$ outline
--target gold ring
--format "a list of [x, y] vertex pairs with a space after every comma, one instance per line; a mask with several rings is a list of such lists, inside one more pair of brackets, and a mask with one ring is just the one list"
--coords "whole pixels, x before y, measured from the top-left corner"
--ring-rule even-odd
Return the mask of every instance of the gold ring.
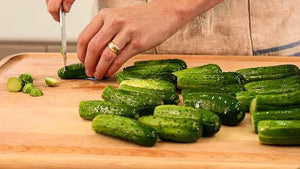
[[111, 41], [108, 45], [108, 48], [111, 49], [112, 52], [117, 55], [119, 54], [121, 50], [120, 49], [117, 45], [112, 42]]

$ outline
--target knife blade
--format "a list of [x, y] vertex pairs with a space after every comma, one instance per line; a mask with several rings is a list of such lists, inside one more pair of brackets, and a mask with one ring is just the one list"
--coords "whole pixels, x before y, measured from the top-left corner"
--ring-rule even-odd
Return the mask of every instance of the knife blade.
[[63, 57], [64, 69], [66, 69], [67, 55], [67, 46], [66, 31], [65, 18], [66, 14], [63, 10], [61, 5], [60, 10], [60, 20], [61, 36], [61, 53]]

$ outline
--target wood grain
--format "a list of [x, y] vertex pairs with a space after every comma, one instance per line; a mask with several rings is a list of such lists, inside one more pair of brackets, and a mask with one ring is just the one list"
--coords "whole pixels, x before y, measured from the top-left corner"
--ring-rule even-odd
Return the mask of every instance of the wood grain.
[[[266, 146], [259, 143], [257, 135], [253, 133], [250, 121], [249, 114], [238, 127], [232, 127], [222, 126], [221, 130], [215, 137], [199, 139], [197, 143], [185, 144], [166, 142], [159, 142], [154, 147], [148, 148], [142, 147], [125, 141], [94, 133], [91, 128], [91, 122], [83, 120], [78, 116], [78, 102], [84, 100], [101, 99], [101, 93], [104, 87], [109, 84], [117, 86], [113, 77], [104, 81], [78, 80], [59, 80], [59, 87], [50, 88], [46, 86], [43, 80], [44, 76], [52, 76], [58, 78], [56, 72], [62, 65], [62, 59], [60, 54], [31, 53], [12, 56], [6, 58], [0, 62], [0, 168], [57, 168], [61, 169], [94, 168], [143, 168], [147, 169], [158, 168], [262, 168], [300, 168], [300, 147], [284, 147]], [[211, 63], [215, 63], [221, 66], [224, 71], [233, 71], [240, 68], [291, 63], [300, 65], [300, 58], [292, 57], [260, 57], [238, 56], [225, 56], [161, 55], [157, 56], [145, 55], [139, 55], [128, 61], [124, 66], [129, 66], [135, 61], [139, 60], [169, 58], [179, 58], [185, 60], [189, 67]], [[25, 71], [32, 73], [35, 85], [43, 90], [45, 96], [36, 98], [20, 93], [11, 93], [6, 90], [6, 80], [11, 76], [17, 76]], [[68, 64], [79, 62], [74, 54], [69, 55]]]

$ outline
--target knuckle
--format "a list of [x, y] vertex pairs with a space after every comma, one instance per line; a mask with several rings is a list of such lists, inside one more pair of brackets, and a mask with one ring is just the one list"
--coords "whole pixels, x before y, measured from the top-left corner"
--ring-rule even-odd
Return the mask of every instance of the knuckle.
[[133, 50], [137, 51], [143, 48], [143, 42], [140, 40], [135, 40], [131, 42], [131, 46]]
[[88, 48], [87, 48], [89, 52], [91, 52], [93, 54], [98, 53], [98, 48], [97, 43], [96, 43], [93, 41], [92, 41], [88, 44]]
[[110, 26], [114, 27], [117, 26], [124, 24], [124, 19], [121, 17], [115, 17], [111, 19], [110, 22]]
[[103, 51], [103, 56], [102, 56], [105, 62], [106, 61], [110, 61], [114, 59], [115, 58], [115, 54], [111, 51], [109, 50], [111, 49], [108, 49]]
[[81, 46], [87, 44], [88, 39], [87, 41], [87, 35], [86, 37], [85, 33], [80, 33], [77, 40], [78, 45]]
[[125, 31], [126, 36], [132, 36], [137, 32], [137, 28], [134, 26], [129, 26]]

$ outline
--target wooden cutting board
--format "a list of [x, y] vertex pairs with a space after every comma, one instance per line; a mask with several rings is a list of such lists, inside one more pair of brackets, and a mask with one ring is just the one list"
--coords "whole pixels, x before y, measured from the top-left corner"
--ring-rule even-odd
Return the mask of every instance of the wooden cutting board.
[[[249, 115], [245, 119], [239, 126], [235, 127], [222, 126], [221, 130], [215, 137], [199, 139], [197, 143], [185, 144], [166, 142], [159, 142], [153, 147], [149, 148], [143, 147], [107, 136], [96, 134], [91, 128], [91, 122], [83, 120], [78, 116], [78, 103], [83, 100], [101, 99], [101, 93], [104, 87], [109, 84], [117, 86], [114, 78], [103, 81], [77, 80], [60, 80], [59, 87], [50, 88], [45, 86], [44, 76], [52, 76], [58, 78], [56, 73], [63, 63], [61, 54], [29, 53], [10, 56], [0, 61], [0, 168], [17, 168], [32, 169], [41, 168], [45, 169], [52, 168], [66, 169], [113, 168], [132, 168], [136, 169], [169, 168], [175, 169], [198, 168], [279, 168], [300, 168], [300, 147], [267, 146], [259, 143], [257, 135], [253, 133]], [[132, 65], [133, 61], [168, 58], [177, 58], [185, 60], [190, 67], [211, 63], [219, 64], [224, 71], [234, 71], [241, 68], [292, 63], [300, 66], [300, 58], [292, 57], [275, 57], [223, 56], [161, 55], [157, 56], [147, 55], [139, 55], [127, 62], [124, 66]], [[44, 96], [35, 98], [21, 93], [11, 93], [6, 90], [6, 82], [9, 76], [16, 76], [26, 72], [32, 73], [35, 85], [43, 90]], [[70, 54], [68, 64], [79, 62], [74, 54]]]

